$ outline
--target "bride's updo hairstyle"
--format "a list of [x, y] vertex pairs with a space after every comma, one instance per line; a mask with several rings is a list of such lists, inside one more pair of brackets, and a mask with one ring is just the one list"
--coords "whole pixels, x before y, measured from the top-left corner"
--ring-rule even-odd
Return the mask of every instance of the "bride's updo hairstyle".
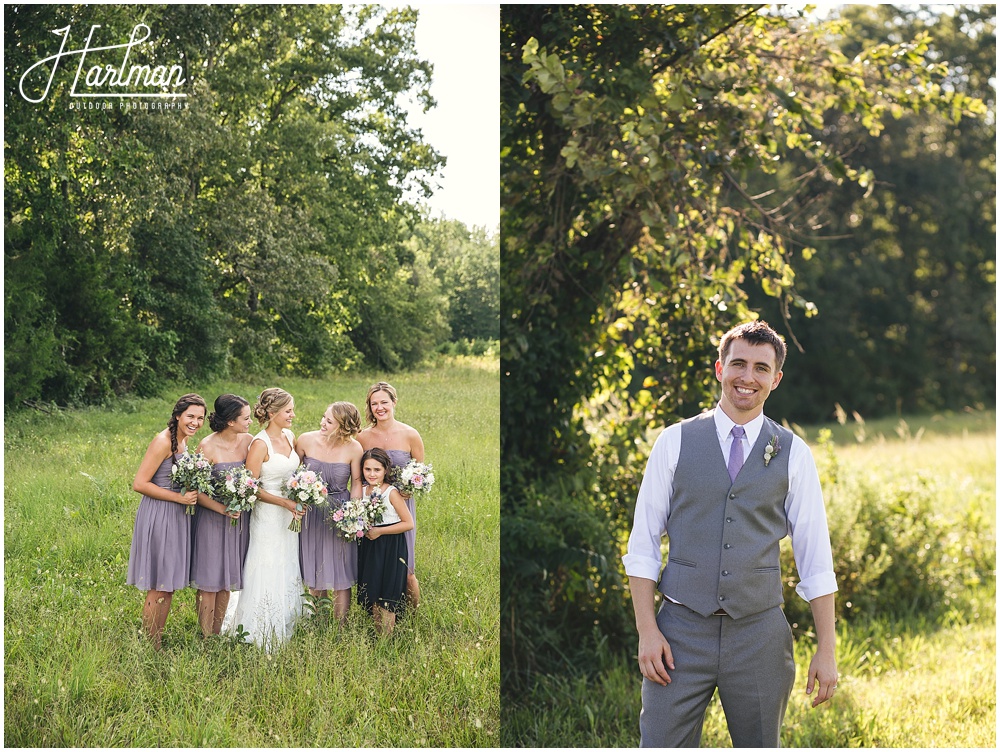
[[229, 423], [238, 419], [244, 407], [249, 405], [248, 401], [240, 396], [233, 394], [224, 394], [217, 397], [214, 403], [214, 410], [208, 417], [209, 424], [212, 431], [217, 433], [226, 429]]
[[277, 387], [265, 389], [259, 396], [253, 410], [254, 417], [259, 424], [264, 427], [270, 422], [272, 416], [293, 401], [292, 395], [282, 389]]

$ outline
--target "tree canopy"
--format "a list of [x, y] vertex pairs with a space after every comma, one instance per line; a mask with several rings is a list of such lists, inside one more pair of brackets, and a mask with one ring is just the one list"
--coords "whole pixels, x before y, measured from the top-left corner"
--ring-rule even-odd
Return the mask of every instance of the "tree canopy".
[[[569, 6], [503, 6], [501, 20], [501, 304], [502, 598], [504, 682], [517, 684], [534, 671], [558, 664], [589, 639], [625, 644], [630, 630], [618, 560], [642, 463], [646, 431], [707, 407], [716, 389], [711, 364], [717, 339], [728, 326], [753, 315], [747, 296], [755, 290], [772, 301], [781, 319], [818, 312], [797, 286], [796, 270], [816, 253], [808, 205], [796, 189], [807, 177], [829, 190], [850, 184], [866, 192], [878, 178], [864, 161], [858, 161], [829, 134], [848, 123], [858, 133], [879, 136], [889, 121], [916, 112], [937, 112], [954, 124], [987, 109], [974, 95], [948, 85], [948, 67], [931, 56], [930, 38], [924, 30], [847, 54], [837, 45], [851, 27], [844, 19], [816, 20], [785, 9], [743, 5], [577, 5]], [[754, 189], [769, 178], [767, 199]]]
[[[240, 372], [317, 374], [361, 364], [385, 369], [412, 365], [450, 336], [447, 298], [433, 274], [421, 272], [406, 244], [424, 212], [403, 196], [425, 197], [443, 159], [406, 120], [405, 96], [431, 106], [431, 66], [415, 54], [416, 10], [373, 6], [52, 6], [20, 5], [5, 8], [5, 403], [37, 398], [65, 403], [100, 400], [130, 391], [149, 394], [167, 379]], [[75, 62], [63, 61], [43, 102], [27, 102], [18, 91], [23, 71], [59, 49], [53, 30], [71, 26], [69, 47], [80, 48], [93, 24], [99, 24], [93, 44], [123, 43], [140, 21], [151, 29], [150, 42], [132, 52], [134, 62], [182, 61], [186, 74], [184, 109], [161, 112], [111, 109], [68, 109]]]

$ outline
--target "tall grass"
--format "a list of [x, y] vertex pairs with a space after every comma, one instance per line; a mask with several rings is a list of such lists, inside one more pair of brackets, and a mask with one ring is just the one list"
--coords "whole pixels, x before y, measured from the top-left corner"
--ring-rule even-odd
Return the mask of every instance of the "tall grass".
[[[838, 622], [839, 688], [834, 700], [813, 710], [805, 694], [806, 675], [815, 646], [814, 635], [797, 630], [795, 649], [796, 682], [785, 720], [781, 744], [796, 747], [996, 747], [996, 656], [995, 571], [951, 582], [933, 609], [895, 609], [896, 613], [871, 612]], [[840, 440], [814, 450], [822, 473], [832, 527], [842, 519], [841, 506], [859, 502], [851, 495], [860, 488], [883, 485], [897, 490], [917, 482], [921, 493], [932, 493], [934, 522], [958, 543], [949, 547], [955, 562], [926, 562], [932, 581], [946, 565], [961, 572], [961, 559], [995, 562], [996, 489], [994, 412], [892, 420], [871, 426], [859, 436], [860, 422], [806, 429], [805, 433], [814, 440], [824, 427]], [[641, 680], [634, 658], [605, 650], [577, 658], [578, 664], [591, 670], [539, 679], [528, 695], [503, 704], [502, 744], [509, 746], [637, 747]], [[731, 747], [723, 710], [717, 696], [709, 706], [701, 745], [707, 747]], [[904, 501], [888, 511], [902, 520], [908, 508]]]
[[[388, 639], [376, 638], [368, 617], [355, 605], [344, 628], [322, 615], [304, 621], [289, 643], [269, 658], [254, 647], [224, 638], [201, 639], [192, 590], [176, 592], [159, 654], [141, 636], [141, 592], [124, 584], [133, 522], [140, 497], [131, 490], [132, 478], [148, 442], [165, 424], [176, 396], [193, 389], [210, 401], [227, 390], [252, 400], [268, 383], [223, 382], [181, 385], [158, 399], [125, 401], [113, 407], [42, 413], [29, 410], [6, 415], [4, 532], [5, 746], [495, 746], [499, 739], [499, 383], [496, 359], [453, 360], [439, 368], [390, 378], [400, 395], [397, 418], [419, 428], [438, 481], [432, 495], [419, 505], [416, 565], [421, 584], [421, 604]], [[366, 389], [379, 375], [352, 376], [321, 380], [283, 379], [278, 383], [296, 398], [295, 434], [315, 429], [328, 402], [347, 399], [362, 408]]]

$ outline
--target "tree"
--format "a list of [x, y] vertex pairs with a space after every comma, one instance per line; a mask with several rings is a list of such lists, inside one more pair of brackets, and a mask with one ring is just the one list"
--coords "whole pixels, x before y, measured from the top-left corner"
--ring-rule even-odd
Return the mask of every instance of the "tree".
[[436, 219], [423, 221], [417, 225], [407, 247], [416, 252], [422, 248], [428, 255], [431, 267], [448, 296], [447, 316], [452, 340], [495, 340], [499, 338], [499, 294], [500, 276], [498, 238], [489, 236], [483, 228], [476, 227], [470, 230], [460, 221]]
[[[26, 102], [19, 93], [20, 76], [34, 63], [51, 54], [52, 30], [66, 25], [67, 9], [54, 6], [18, 6], [5, 9], [5, 332], [5, 402], [41, 397], [71, 401], [98, 399], [114, 392], [136, 389], [143, 394], [156, 380], [159, 366], [172, 371], [178, 338], [129, 313], [124, 293], [131, 284], [127, 262], [128, 232], [132, 219], [149, 211], [149, 205], [133, 178], [147, 163], [148, 152], [129, 127], [130, 117], [122, 112], [67, 111], [64, 95], [69, 84], [59, 76], [47, 99], [37, 105]], [[108, 34], [123, 33], [130, 20], [129, 10], [110, 6], [100, 12]], [[85, 9], [78, 15], [85, 23], [93, 20]]]
[[[63, 402], [100, 401], [131, 390], [154, 391], [167, 377], [220, 375], [232, 367], [245, 371], [320, 373], [357, 364], [366, 356], [379, 368], [407, 365], [420, 355], [408, 342], [441, 331], [440, 313], [431, 305], [411, 305], [407, 327], [380, 326], [374, 348], [361, 313], [381, 304], [380, 295], [401, 293], [400, 281], [420, 274], [404, 250], [405, 228], [419, 210], [401, 199], [408, 190], [422, 196], [441, 159], [407, 123], [400, 99], [410, 94], [429, 107], [430, 66], [416, 57], [413, 42], [416, 12], [408, 8], [317, 6], [12, 6], [5, 12], [5, 241], [6, 403], [39, 398]], [[46, 99], [38, 105], [24, 100], [17, 91], [21, 73], [53, 52], [51, 30], [69, 26], [77, 37], [96, 23], [103, 39], [126, 39], [140, 20], [152, 29], [152, 42], [134, 54], [153, 60], [184, 60], [189, 106], [179, 112], [69, 111], [67, 105], [71, 75], [57, 75]]]
[[[988, 80], [995, 74], [995, 17], [993, 7], [955, 7], [934, 13], [913, 7], [849, 6], [842, 12], [851, 23], [839, 46], [850, 57], [892, 35], [907, 37], [926, 31], [930, 36], [929, 58], [948, 61], [950, 72], [941, 85], [984, 102], [989, 116], [954, 120], [934, 111], [898, 113], [875, 138], [843, 116], [829, 119], [823, 138], [872, 170], [878, 179], [866, 189], [846, 186], [833, 192], [823, 185], [806, 184], [796, 201], [822, 224], [814, 257], [798, 266], [798, 289], [817, 305], [820, 315], [808, 320], [792, 311], [793, 327], [807, 347], [789, 363], [801, 388], [777, 391], [768, 404], [771, 415], [801, 422], [829, 419], [837, 404], [870, 418], [901, 410], [909, 412], [992, 404], [995, 399], [995, 93]], [[776, 188], [775, 181], [758, 181], [757, 193]], [[761, 295], [751, 296], [753, 304], [769, 310]], [[830, 363], [851, 363], [851, 368], [829, 368]]]
[[[643, 458], [634, 448], [649, 427], [705, 405], [714, 388], [709, 369], [714, 338], [732, 321], [749, 316], [745, 288], [752, 282], [787, 306], [813, 307], [795, 292], [793, 262], [805, 251], [802, 235], [749, 193], [741, 176], [751, 171], [774, 173], [787, 151], [796, 151], [827, 181], [870, 183], [871, 174], [852, 168], [817, 135], [829, 112], [845, 112], [872, 132], [892, 107], [972, 111], [982, 104], [936, 84], [946, 69], [925, 65], [926, 37], [873, 48], [852, 61], [829, 46], [844, 26], [838, 22], [819, 23], [756, 6], [575, 6], [503, 6], [501, 21], [501, 391], [502, 657], [505, 685], [517, 684], [594, 638], [624, 646], [630, 631], [617, 559], [629, 514], [613, 488]], [[622, 456], [631, 467], [616, 474], [607, 467]]]

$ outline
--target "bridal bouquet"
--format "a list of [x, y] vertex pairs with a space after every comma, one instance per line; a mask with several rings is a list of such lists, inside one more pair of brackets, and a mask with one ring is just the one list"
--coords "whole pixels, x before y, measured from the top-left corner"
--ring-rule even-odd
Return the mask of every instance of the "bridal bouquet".
[[383, 510], [383, 499], [380, 485], [371, 490], [370, 495], [346, 500], [329, 515], [328, 519], [332, 524], [336, 532], [349, 541], [361, 541], [368, 529], [382, 522]]
[[[212, 464], [202, 453], [186, 450], [177, 460], [171, 469], [171, 479], [174, 484], [181, 487], [183, 495], [193, 490], [210, 495], [213, 491], [211, 476]], [[186, 514], [191, 515], [195, 514], [195, 504], [185, 507]]]
[[[260, 482], [248, 469], [242, 466], [238, 466], [227, 470], [216, 482], [214, 492], [214, 497], [226, 506], [226, 512], [251, 511], [257, 499]], [[231, 518], [231, 525], [235, 526], [239, 520], [235, 518]]]
[[435, 479], [431, 464], [425, 464], [411, 459], [406, 466], [396, 471], [395, 484], [398, 490], [402, 493], [413, 497], [423, 496], [430, 492]]
[[[295, 472], [282, 483], [281, 490], [285, 497], [296, 502], [296, 511], [302, 511], [312, 506], [319, 506], [327, 504], [327, 489], [320, 475], [316, 472], [308, 469], [303, 465], [299, 465]], [[301, 532], [302, 526], [302, 519], [293, 519], [288, 529], [297, 533]]]

